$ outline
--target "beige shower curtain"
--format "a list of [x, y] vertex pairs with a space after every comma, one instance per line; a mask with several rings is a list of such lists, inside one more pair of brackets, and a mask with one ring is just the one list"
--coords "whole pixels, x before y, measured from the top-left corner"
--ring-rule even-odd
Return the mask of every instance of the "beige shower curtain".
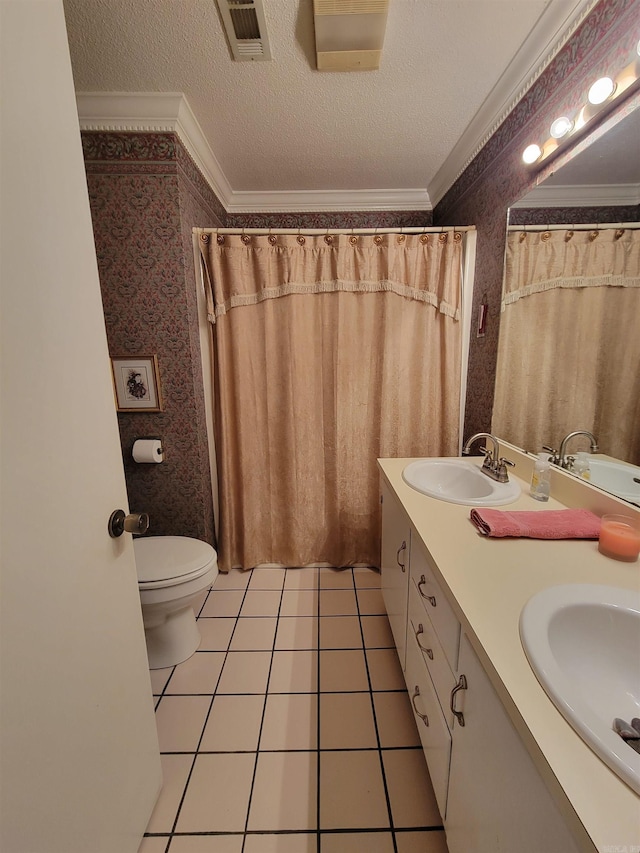
[[225, 570], [268, 563], [301, 566], [315, 563], [379, 565], [380, 534], [377, 457], [457, 454], [460, 392], [460, 359], [461, 233], [409, 235], [224, 235], [202, 232], [200, 244], [209, 287], [209, 317], [214, 323], [216, 440], [219, 466], [221, 567]]
[[534, 453], [546, 445], [557, 447], [563, 436], [577, 429], [589, 429], [597, 438], [601, 453], [640, 464], [640, 231], [628, 229], [575, 230], [568, 228], [543, 232], [511, 231], [508, 236], [492, 432]]

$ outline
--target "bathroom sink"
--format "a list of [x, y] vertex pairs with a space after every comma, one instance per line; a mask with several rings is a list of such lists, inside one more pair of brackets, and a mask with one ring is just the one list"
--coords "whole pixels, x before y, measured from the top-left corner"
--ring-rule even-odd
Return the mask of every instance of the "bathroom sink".
[[620, 717], [628, 722], [640, 715], [640, 592], [606, 586], [574, 584], [547, 588], [531, 598], [522, 611], [520, 619], [520, 634], [523, 647], [532, 669], [550, 699], [588, 746], [625, 782], [636, 792], [640, 794], [640, 755], [612, 729], [613, 720]]
[[513, 502], [520, 494], [520, 486], [512, 480], [507, 483], [497, 483], [481, 471], [481, 466], [469, 460], [448, 457], [417, 460], [407, 465], [403, 472], [403, 479], [410, 486], [425, 495], [452, 503], [476, 506], [496, 506]]
[[589, 457], [590, 474], [590, 482], [606, 491], [626, 500], [640, 505], [640, 483], [634, 481], [634, 477], [640, 480], [640, 467], [593, 457]]

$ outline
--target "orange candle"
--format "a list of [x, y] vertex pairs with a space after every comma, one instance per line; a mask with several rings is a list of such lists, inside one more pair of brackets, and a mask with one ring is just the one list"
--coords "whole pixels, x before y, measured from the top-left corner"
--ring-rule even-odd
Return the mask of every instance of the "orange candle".
[[599, 539], [599, 551], [605, 555], [620, 560], [632, 562], [637, 560], [640, 553], [640, 522], [627, 516], [617, 515], [604, 515], [601, 520], [601, 527]]

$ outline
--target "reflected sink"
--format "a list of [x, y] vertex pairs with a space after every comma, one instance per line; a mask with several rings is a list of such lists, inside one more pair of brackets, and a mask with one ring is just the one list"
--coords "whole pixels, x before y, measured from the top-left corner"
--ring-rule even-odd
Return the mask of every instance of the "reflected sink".
[[467, 459], [445, 457], [418, 460], [407, 465], [403, 472], [403, 479], [408, 485], [427, 496], [453, 503], [475, 506], [496, 506], [509, 503], [517, 499], [521, 491], [519, 485], [512, 480], [507, 483], [497, 483], [481, 471], [481, 466]]
[[523, 647], [532, 669], [550, 699], [588, 746], [624, 781], [636, 792], [640, 794], [640, 756], [611, 729], [615, 717], [629, 721], [640, 716], [640, 593], [607, 586], [574, 584], [547, 588], [531, 598], [522, 611], [520, 619], [520, 634]]
[[634, 482], [634, 478], [640, 479], [640, 467], [593, 457], [589, 457], [590, 473], [590, 482], [606, 491], [633, 503], [640, 505], [640, 483]]

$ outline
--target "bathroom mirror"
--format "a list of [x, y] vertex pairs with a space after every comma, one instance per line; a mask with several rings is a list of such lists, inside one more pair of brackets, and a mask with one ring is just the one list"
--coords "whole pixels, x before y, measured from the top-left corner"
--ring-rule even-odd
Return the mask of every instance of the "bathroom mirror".
[[[527, 451], [537, 453], [545, 444], [557, 449], [563, 437], [574, 430], [589, 430], [596, 436], [601, 454], [640, 466], [640, 351], [631, 345], [640, 335], [640, 267], [638, 243], [640, 239], [640, 106], [628, 114], [509, 209], [507, 224], [532, 233], [513, 234], [506, 254], [501, 321], [492, 432]], [[571, 241], [574, 252], [582, 241], [592, 253], [584, 276], [618, 275], [611, 260], [602, 261], [602, 252], [607, 239], [617, 251], [626, 240], [623, 276], [627, 286], [616, 286], [623, 278], [615, 278], [612, 286], [582, 287], [579, 293], [573, 288], [557, 288], [545, 311], [535, 310], [537, 292], [525, 291], [521, 285], [542, 256], [541, 240], [547, 231], [548, 249], [555, 241], [559, 252]], [[600, 293], [599, 314], [585, 309], [579, 298], [588, 291]], [[582, 437], [572, 440], [566, 451], [571, 454], [589, 449], [589, 441]], [[524, 263], [513, 246], [528, 241], [531, 258]], [[578, 224], [613, 224], [613, 228], [578, 230]], [[518, 325], [506, 315], [518, 301]], [[521, 284], [513, 283], [520, 270]], [[625, 224], [624, 236], [616, 237]], [[628, 286], [632, 277], [636, 286]]]

